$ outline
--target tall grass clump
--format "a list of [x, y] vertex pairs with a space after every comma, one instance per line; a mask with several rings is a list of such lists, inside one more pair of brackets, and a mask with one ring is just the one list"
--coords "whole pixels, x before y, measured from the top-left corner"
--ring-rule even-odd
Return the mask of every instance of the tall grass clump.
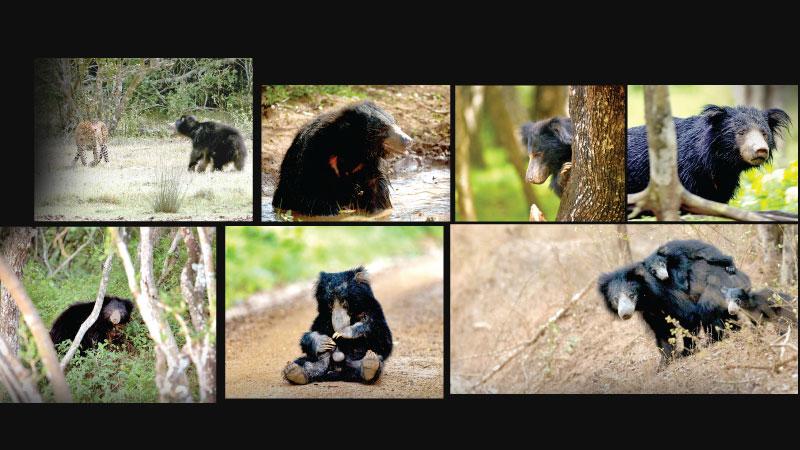
[[180, 209], [182, 203], [188, 188], [188, 182], [184, 178], [185, 174], [181, 168], [174, 167], [159, 170], [156, 175], [156, 188], [150, 199], [150, 203], [154, 212], [159, 213], [177, 213]]

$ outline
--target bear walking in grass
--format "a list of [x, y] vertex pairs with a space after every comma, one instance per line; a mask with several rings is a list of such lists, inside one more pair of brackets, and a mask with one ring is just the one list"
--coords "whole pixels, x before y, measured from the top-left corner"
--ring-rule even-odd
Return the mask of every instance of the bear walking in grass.
[[412, 139], [402, 131], [391, 114], [369, 101], [365, 101], [348, 106], [336, 111], [323, 114], [301, 128], [295, 137], [281, 164], [279, 181], [273, 199], [273, 206], [277, 209], [308, 215], [336, 215], [343, 209], [352, 209], [372, 213], [391, 208], [388, 177], [381, 165], [382, 160], [390, 155], [404, 152], [412, 144]]
[[571, 167], [572, 149], [574, 130], [571, 118], [557, 118], [525, 123], [521, 128], [522, 145], [528, 150], [529, 162], [526, 174], [526, 182], [536, 184], [543, 184], [549, 176], [552, 175], [550, 188], [560, 197], [568, 179]]
[[192, 150], [188, 167], [189, 172], [196, 169], [199, 173], [205, 171], [207, 165], [213, 161], [213, 171], [223, 170], [224, 166], [232, 162], [238, 171], [243, 169], [247, 151], [243, 137], [237, 130], [229, 126], [213, 122], [200, 122], [193, 116], [184, 114], [175, 124], [175, 130], [182, 135], [192, 139]]
[[[130, 300], [107, 296], [105, 296], [101, 313], [95, 322], [86, 332], [80, 344], [80, 349], [84, 350], [96, 347], [100, 343], [107, 339], [112, 342], [118, 334], [118, 330], [129, 322], [134, 305]], [[73, 304], [60, 314], [53, 324], [50, 333], [51, 338], [56, 347], [62, 341], [74, 339], [80, 327], [93, 311], [95, 301]]]
[[[741, 173], [770, 161], [776, 148], [775, 139], [791, 122], [787, 113], [779, 109], [769, 109], [764, 111], [748, 106], [724, 107], [710, 105], [705, 107], [700, 115], [683, 119], [674, 118], [677, 141], [678, 174], [681, 182], [688, 191], [709, 200], [726, 203], [732, 199], [739, 185], [739, 177]], [[646, 126], [639, 126], [628, 129], [627, 166], [627, 194], [636, 193], [644, 190], [649, 182], [649, 159]]]
[[294, 384], [305, 384], [316, 381], [355, 381], [373, 384], [380, 376], [385, 360], [390, 356], [393, 344], [392, 336], [380, 305], [373, 294], [364, 267], [359, 267], [352, 270], [336, 273], [321, 272], [316, 288], [318, 314], [308, 332], [304, 333], [300, 341], [301, 350], [305, 355], [287, 364], [283, 371], [283, 378]]

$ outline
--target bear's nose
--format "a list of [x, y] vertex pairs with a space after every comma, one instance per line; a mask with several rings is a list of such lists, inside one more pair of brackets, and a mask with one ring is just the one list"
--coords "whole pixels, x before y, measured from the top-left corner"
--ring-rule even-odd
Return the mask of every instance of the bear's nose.
[[403, 146], [407, 147], [411, 145], [413, 143], [413, 139], [407, 135], [403, 134], [401, 135], [401, 139]]
[[765, 147], [759, 147], [755, 149], [755, 153], [756, 157], [761, 158], [767, 158], [769, 155], [769, 150]]

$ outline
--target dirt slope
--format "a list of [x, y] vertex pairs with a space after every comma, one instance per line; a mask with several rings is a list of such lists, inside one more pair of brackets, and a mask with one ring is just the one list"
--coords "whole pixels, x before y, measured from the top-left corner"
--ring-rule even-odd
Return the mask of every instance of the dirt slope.
[[[779, 331], [772, 325], [742, 331], [721, 342], [707, 345], [698, 353], [673, 363], [660, 373], [655, 372], [660, 358], [650, 331], [639, 317], [629, 321], [619, 320], [607, 312], [596, 289], [596, 279], [601, 271], [609, 271], [620, 265], [615, 225], [555, 226], [456, 226], [452, 227], [451, 259], [452, 263], [451, 293], [451, 389], [453, 393], [797, 393], [797, 334], [793, 331], [787, 342], [795, 346], [781, 346]], [[761, 263], [754, 226], [745, 225], [701, 226], [627, 225], [633, 259], [641, 259], [668, 239], [697, 238], [709, 241], [734, 257], [738, 268], [749, 274], [755, 287], [767, 286], [769, 278], [760, 272]], [[544, 324], [547, 328], [538, 339], [511, 358], [509, 363], [484, 383], [479, 382], [495, 366], [504, 361], [519, 344], [530, 340]], [[571, 297], [587, 286], [587, 292], [548, 327], [548, 319], [568, 305]], [[780, 288], [797, 296], [795, 286]]]
[[416, 260], [411, 264], [403, 264], [380, 272], [372, 276], [373, 291], [381, 303], [394, 337], [394, 350], [387, 362], [381, 379], [374, 385], [340, 382], [313, 383], [305, 386], [292, 386], [281, 378], [281, 371], [287, 362], [299, 356], [299, 338], [308, 329], [316, 314], [316, 304], [313, 298], [312, 281], [308, 281], [308, 289], [279, 305], [226, 321], [225, 351], [226, 357], [225, 378], [227, 398], [387, 398], [393, 397], [416, 398], [441, 398], [443, 394], [443, 285], [441, 257], [427, 256]]

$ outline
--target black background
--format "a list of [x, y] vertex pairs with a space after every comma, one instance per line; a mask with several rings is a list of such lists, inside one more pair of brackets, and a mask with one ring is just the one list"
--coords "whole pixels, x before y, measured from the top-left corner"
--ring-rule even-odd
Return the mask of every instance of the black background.
[[[712, 5], [656, 3], [648, 11], [638, 6], [555, 4], [454, 3], [444, 11], [433, 11], [434, 4], [386, 3], [303, 5], [301, 11], [285, 11], [268, 2], [238, 5], [231, 3], [119, 4], [48, 5], [32, 3], [29, 11], [5, 9], [7, 60], [3, 71], [4, 97], [0, 225], [31, 225], [33, 216], [32, 89], [33, 58], [82, 56], [253, 57], [256, 84], [598, 84], [603, 83], [798, 84], [796, 24], [790, 11], [773, 4]], [[218, 405], [0, 405], [0, 449], [22, 444], [38, 445], [51, 438], [62, 444], [113, 445], [161, 445], [163, 437], [182, 446], [199, 439], [207, 447], [251, 446], [266, 447], [439, 445], [449, 447], [464, 442], [495, 448], [506, 445], [540, 446], [585, 445], [724, 445], [728, 442], [762, 446], [793, 438], [797, 396], [447, 396], [444, 400], [286, 400], [236, 401], [222, 399], [225, 359], [218, 358]], [[449, 339], [449, 278], [446, 271], [446, 344]], [[220, 320], [218, 350], [222, 353], [224, 320]], [[224, 265], [218, 262], [219, 280], [224, 278]], [[32, 434], [22, 441], [24, 425]]]

